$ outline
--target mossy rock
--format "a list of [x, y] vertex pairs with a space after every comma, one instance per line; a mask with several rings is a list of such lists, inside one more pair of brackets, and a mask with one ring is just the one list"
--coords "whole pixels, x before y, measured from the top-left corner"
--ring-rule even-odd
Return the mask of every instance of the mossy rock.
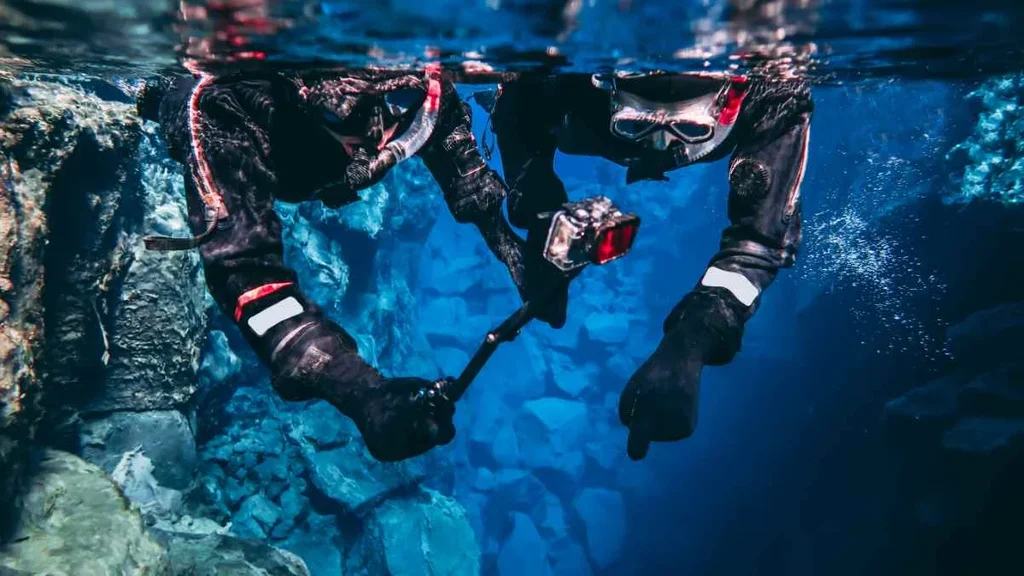
[[163, 576], [169, 574], [168, 558], [164, 549], [147, 535], [140, 514], [132, 509], [110, 478], [98, 467], [68, 453], [48, 450], [41, 454], [24, 496], [22, 513], [12, 542], [0, 549], [0, 568], [50, 576], [103, 576], [112, 575]]

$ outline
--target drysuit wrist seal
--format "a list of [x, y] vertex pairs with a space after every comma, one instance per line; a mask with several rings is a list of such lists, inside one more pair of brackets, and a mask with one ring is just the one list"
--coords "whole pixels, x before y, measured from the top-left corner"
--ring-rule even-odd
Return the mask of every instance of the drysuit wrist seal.
[[740, 349], [743, 332], [743, 322], [741, 316], [731, 309], [729, 300], [709, 291], [697, 290], [685, 296], [670, 313], [663, 324], [663, 331], [666, 337], [675, 336], [678, 341], [688, 347], [695, 347], [701, 351], [705, 365], [723, 365], [729, 363]]

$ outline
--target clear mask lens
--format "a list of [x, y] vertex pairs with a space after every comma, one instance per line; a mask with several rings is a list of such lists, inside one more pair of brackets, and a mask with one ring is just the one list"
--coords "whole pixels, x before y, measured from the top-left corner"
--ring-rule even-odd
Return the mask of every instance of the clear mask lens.
[[710, 125], [692, 122], [672, 122], [669, 126], [673, 132], [685, 141], [689, 143], [696, 143], [708, 140], [714, 135], [714, 127]]
[[612, 126], [612, 130], [619, 136], [629, 139], [637, 139], [642, 137], [657, 128], [657, 124], [649, 121], [623, 119], [613, 121]]

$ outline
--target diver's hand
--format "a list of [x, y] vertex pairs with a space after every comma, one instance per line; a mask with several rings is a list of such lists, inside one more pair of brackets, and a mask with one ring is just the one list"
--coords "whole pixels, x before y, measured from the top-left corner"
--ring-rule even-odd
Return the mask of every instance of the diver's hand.
[[389, 170], [397, 163], [393, 153], [386, 149], [371, 157], [363, 148], [355, 148], [353, 152], [350, 164], [346, 167], [346, 171], [344, 179], [348, 188], [352, 191], [360, 191], [377, 184], [384, 178]]
[[640, 460], [646, 456], [650, 442], [668, 442], [680, 440], [691, 436], [696, 426], [700, 379], [709, 348], [707, 336], [699, 332], [687, 334], [681, 326], [666, 334], [653, 354], [645, 361], [631, 378], [620, 397], [619, 410], [620, 421], [630, 429], [627, 452], [631, 459]]
[[543, 257], [551, 219], [539, 219], [527, 232], [523, 281], [519, 287], [520, 295], [524, 302], [530, 302], [534, 309], [534, 318], [547, 324], [556, 329], [562, 328], [566, 322], [569, 287], [572, 279], [579, 274], [581, 270], [576, 270], [568, 274], [560, 270]]
[[385, 378], [374, 384], [358, 391], [355, 395], [353, 409], [347, 411], [357, 426], [372, 456], [382, 462], [398, 461], [414, 457], [424, 453], [436, 446], [449, 444], [454, 437], [455, 431], [453, 422], [454, 404], [443, 400], [434, 404], [429, 404], [416, 397], [418, 392], [430, 386], [432, 382], [418, 378]]

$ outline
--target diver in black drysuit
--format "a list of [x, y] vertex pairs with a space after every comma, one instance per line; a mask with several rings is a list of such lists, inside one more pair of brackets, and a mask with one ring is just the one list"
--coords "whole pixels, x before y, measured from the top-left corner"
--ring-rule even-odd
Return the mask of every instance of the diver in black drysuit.
[[[739, 350], [744, 324], [756, 311], [762, 294], [781, 269], [793, 265], [801, 240], [800, 187], [804, 172], [813, 104], [806, 82], [790, 79], [759, 79], [708, 74], [574, 75], [543, 78], [525, 78], [502, 85], [491, 105], [491, 119], [509, 188], [508, 209], [511, 224], [529, 230], [538, 226], [534, 215], [559, 208], [567, 194], [553, 167], [554, 152], [601, 157], [627, 167], [627, 183], [645, 179], [666, 180], [665, 173], [697, 162], [712, 162], [730, 155], [728, 215], [731, 224], [722, 234], [719, 252], [712, 258], [702, 278], [665, 318], [660, 345], [629, 381], [620, 397], [619, 420], [631, 429], [627, 452], [633, 460], [645, 457], [650, 441], [675, 441], [690, 436], [696, 427], [699, 380], [703, 366], [727, 364]], [[568, 298], [565, 285], [553, 301], [564, 310]], [[565, 316], [555, 309], [548, 314]]]
[[335, 208], [358, 200], [357, 191], [379, 181], [395, 163], [414, 153], [421, 158], [440, 186], [449, 209], [458, 222], [475, 224], [492, 251], [507, 267], [521, 293], [534, 273], [529, 271], [520, 243], [501, 214], [507, 188], [481, 158], [471, 131], [470, 108], [461, 101], [450, 83], [441, 81], [436, 73], [366, 71], [340, 74], [278, 74], [166, 79], [146, 85], [139, 93], [137, 105], [141, 117], [159, 122], [173, 158], [184, 165], [191, 228], [202, 234], [193, 239], [151, 239], [150, 248], [170, 250], [199, 246], [208, 288], [221, 309], [235, 322], [262, 362], [270, 369], [274, 388], [286, 400], [326, 399], [356, 423], [373, 457], [389, 462], [417, 455], [454, 438], [453, 406], [445, 401], [427, 410], [412, 395], [432, 383], [416, 378], [386, 378], [359, 356], [354, 339], [303, 295], [294, 272], [284, 264], [281, 225], [272, 205], [275, 199], [290, 202], [318, 199]]

